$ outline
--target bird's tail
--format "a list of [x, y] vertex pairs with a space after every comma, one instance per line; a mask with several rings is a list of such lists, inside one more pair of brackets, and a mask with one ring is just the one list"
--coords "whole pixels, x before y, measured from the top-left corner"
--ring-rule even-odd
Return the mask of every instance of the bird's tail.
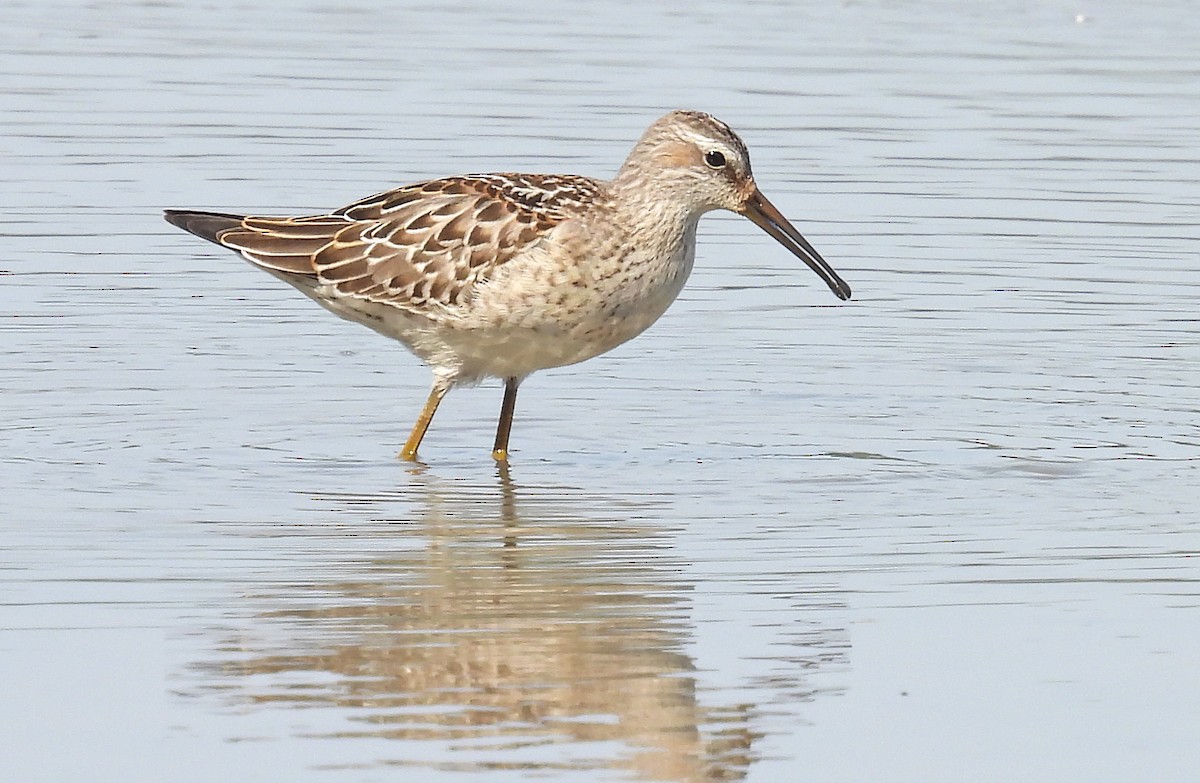
[[197, 236], [219, 245], [223, 244], [220, 238], [222, 233], [242, 226], [243, 216], [212, 212], [168, 209], [164, 213], [165, 219], [173, 225]]

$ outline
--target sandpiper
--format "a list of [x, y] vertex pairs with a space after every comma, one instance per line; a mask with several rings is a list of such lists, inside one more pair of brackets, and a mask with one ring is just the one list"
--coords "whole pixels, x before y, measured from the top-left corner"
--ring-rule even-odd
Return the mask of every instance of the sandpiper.
[[704, 213], [721, 208], [746, 216], [813, 269], [842, 301], [851, 298], [850, 288], [797, 230], [760, 192], [752, 175], [747, 147], [733, 129], [707, 113], [675, 110], [654, 122], [644, 133], [614, 178], [608, 182], [583, 176], [498, 173], [448, 177], [386, 191], [326, 214], [298, 217], [266, 217], [171, 209], [164, 214], [171, 224], [240, 254], [248, 261], [288, 283], [334, 313], [397, 340], [432, 367], [434, 386], [399, 456], [413, 461], [440, 401], [453, 386], [495, 376], [504, 380], [505, 389], [492, 457], [506, 463], [517, 388], [533, 371], [576, 363], [602, 354], [640, 334], [661, 316], [678, 295], [693, 266], [697, 223]]

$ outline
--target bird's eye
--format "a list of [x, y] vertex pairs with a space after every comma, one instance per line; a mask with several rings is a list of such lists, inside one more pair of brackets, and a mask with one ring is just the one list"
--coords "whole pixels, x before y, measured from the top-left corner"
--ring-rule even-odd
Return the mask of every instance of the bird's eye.
[[719, 169], [726, 165], [726, 158], [720, 151], [712, 150], [704, 154], [704, 161], [710, 168]]

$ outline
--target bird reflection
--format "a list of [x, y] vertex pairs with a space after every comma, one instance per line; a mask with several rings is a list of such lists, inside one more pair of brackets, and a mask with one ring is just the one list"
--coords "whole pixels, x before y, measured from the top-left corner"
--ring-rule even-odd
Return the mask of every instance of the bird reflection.
[[446, 770], [610, 770], [622, 777], [651, 781], [719, 781], [743, 779], [753, 756], [755, 706], [747, 703], [711, 703], [727, 692], [703, 689], [685, 647], [692, 641], [687, 600], [690, 590], [665, 532], [652, 522], [655, 499], [597, 498], [559, 488], [521, 490], [504, 465], [483, 485], [441, 480], [419, 467], [412, 469], [403, 492], [365, 496], [325, 495], [349, 515], [340, 532], [373, 537], [374, 555], [265, 594], [249, 637], [226, 638], [223, 660], [203, 667], [210, 686], [227, 691], [236, 701], [304, 707], [336, 707], [351, 718], [323, 736], [388, 738], [399, 741], [370, 762]]

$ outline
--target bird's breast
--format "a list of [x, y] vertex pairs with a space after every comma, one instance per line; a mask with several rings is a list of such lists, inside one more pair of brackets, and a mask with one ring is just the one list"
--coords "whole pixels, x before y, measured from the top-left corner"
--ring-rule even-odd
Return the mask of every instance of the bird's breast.
[[628, 236], [587, 235], [581, 231], [567, 232], [534, 246], [497, 269], [489, 280], [483, 283], [459, 320], [459, 327], [474, 334], [474, 340], [462, 341], [484, 349], [472, 349], [466, 363], [486, 368], [479, 374], [524, 376], [535, 370], [575, 363], [607, 352], [643, 332], [662, 315], [679, 294], [694, 264], [694, 222], [689, 230], [640, 242]]

